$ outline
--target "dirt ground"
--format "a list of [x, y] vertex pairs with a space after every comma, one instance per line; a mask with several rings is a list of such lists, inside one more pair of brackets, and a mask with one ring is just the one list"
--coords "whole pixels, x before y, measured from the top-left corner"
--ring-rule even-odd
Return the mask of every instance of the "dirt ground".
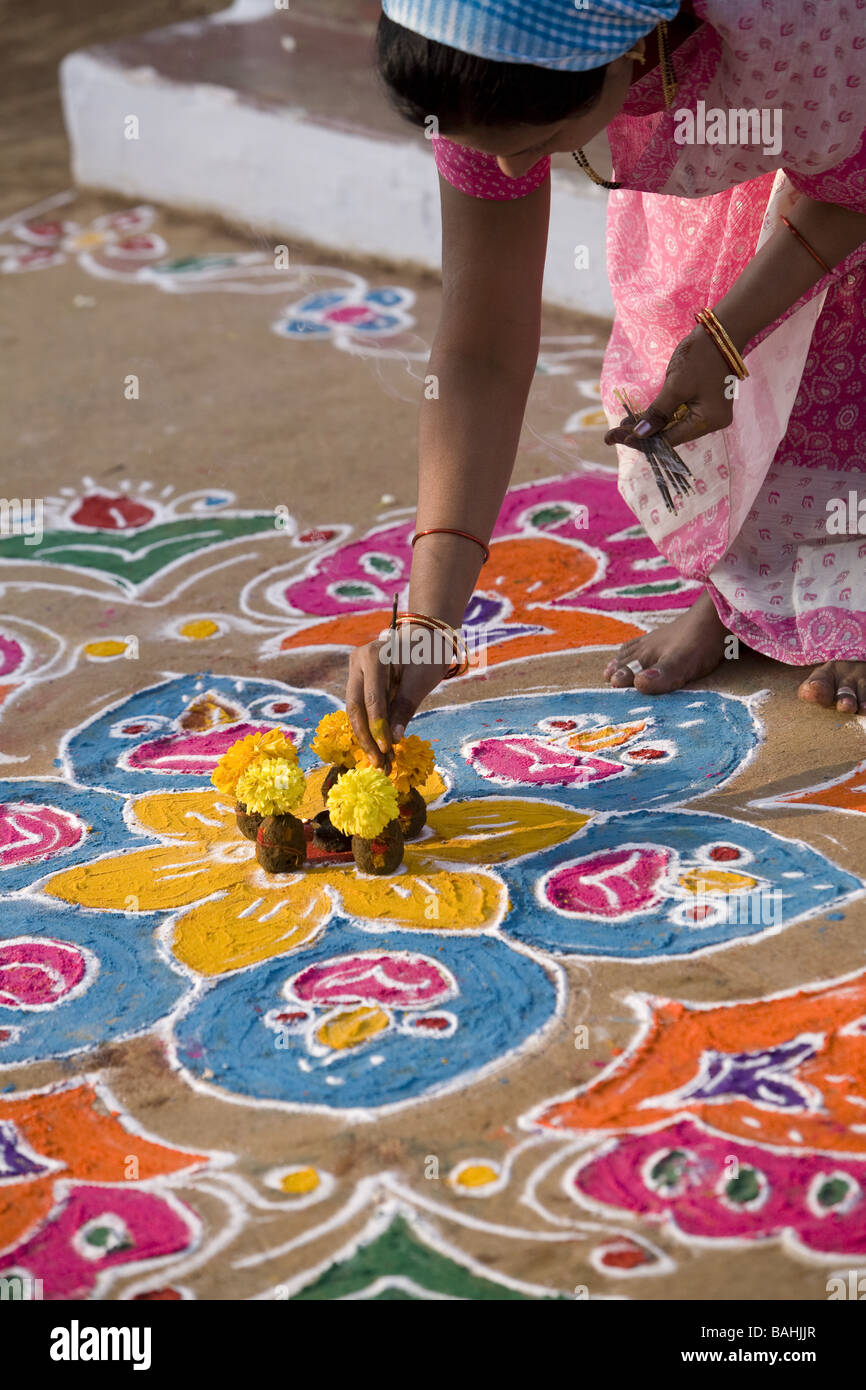
[[[166, 241], [158, 257], [118, 260], [110, 241], [129, 229], [98, 221], [127, 205], [85, 192], [42, 215], [77, 223], [53, 246], [57, 262], [4, 275], [3, 489], [44, 502], [44, 538], [27, 552], [18, 536], [0, 538], [3, 806], [9, 890], [0, 903], [1, 1046], [32, 1048], [0, 1072], [0, 1115], [26, 1138], [17, 1174], [51, 1156], [80, 1197], [79, 1215], [50, 1207], [50, 1176], [40, 1172], [42, 1208], [0, 1209], [0, 1271], [50, 1260], [57, 1297], [345, 1297], [562, 1297], [825, 1299], [828, 1277], [866, 1259], [865, 1199], [854, 1192], [864, 1150], [862, 949], [866, 803], [855, 774], [865, 755], [862, 723], [798, 704], [799, 672], [745, 653], [682, 697], [662, 697], [639, 733], [624, 732], [637, 702], [605, 691], [602, 671], [620, 638], [674, 614], [687, 593], [638, 594], [649, 553], [616, 580], [622, 518], [595, 411], [605, 325], [550, 311], [513, 484], [515, 504], [492, 560], [508, 602], [495, 621], [547, 628], [525, 633], [519, 661], [496, 645], [487, 672], [435, 693], [429, 707], [467, 706], [454, 725], [464, 742], [501, 720], [508, 733], [533, 733], [515, 700], [532, 694], [545, 717], [579, 715], [578, 728], [616, 727], [607, 750], [654, 738], [658, 766], [627, 764], [633, 794], [549, 790], [562, 813], [599, 816], [568, 845], [572, 859], [614, 845], [671, 843], [666, 872], [690, 873], [688, 815], [707, 814], [706, 843], [726, 847], [712, 871], [786, 890], [784, 920], [705, 940], [654, 925], [659, 892], [631, 902], [605, 948], [555, 945], [538, 902], [540, 872], [564, 861], [555, 841], [510, 841], [501, 862], [452, 851], [449, 873], [482, 869], [509, 894], [502, 916], [471, 931], [430, 930], [361, 895], [297, 950], [222, 956], [233, 888], [217, 875], [193, 896], [172, 898], [163, 875], [180, 839], [173, 811], [183, 797], [211, 797], [203, 770], [165, 761], [140, 773], [121, 743], [270, 716], [254, 703], [283, 686], [342, 701], [349, 634], [377, 630], [365, 558], [397, 555], [413, 510], [416, 415], [437, 314], [437, 284], [292, 247], [282, 290], [262, 293], [271, 246], [159, 208], [141, 234]], [[307, 1101], [255, 1061], [260, 1018], [279, 1003], [278, 984], [322, 954], [332, 932], [334, 957], [351, 950], [442, 953], [467, 1006], [448, 1038], [407, 1042], [413, 1006], [392, 1017], [379, 1069], [345, 1073], [348, 1101]], [[59, 7], [46, 1], [13, 7], [12, 80], [4, 99], [2, 243], [15, 240], [14, 214], [69, 187], [54, 69], [69, 48], [219, 8], [158, 0]], [[48, 1033], [29, 1007], [19, 943], [68, 941], [102, 962], [91, 986], [63, 984]], [[328, 289], [353, 304], [397, 285], [400, 325], [364, 336], [319, 319], [310, 295]], [[98, 1141], [55, 1117], [52, 1100], [83, 1092], [113, 1135]], [[103, 1221], [100, 1258], [56, 1257], [66, 1219]], [[61, 807], [40, 858], [20, 805]], [[578, 1092], [587, 1109], [543, 1129], [527, 1117]], [[501, 1036], [472, 993], [486, 963], [504, 1021]], [[670, 1034], [659, 1031], [663, 1000], [693, 1003], [689, 1026]], [[453, 760], [451, 802], [460, 802], [460, 755], [442, 715], [439, 751]], [[587, 527], [571, 530], [583, 478], [595, 481]], [[132, 986], [115, 946], [134, 942], [140, 973]], [[509, 791], [476, 777], [475, 795], [523, 797], [518, 778]], [[92, 1196], [99, 1184], [114, 1184], [110, 1220]], [[140, 1173], [107, 1169], [113, 1154], [140, 1159]], [[687, 1164], [686, 1178], [653, 1177], [662, 1162]], [[103, 841], [75, 842], [75, 814]], [[593, 1112], [590, 1082], [615, 1093]], [[211, 692], [203, 726], [187, 716]], [[306, 312], [320, 334], [288, 327]], [[251, 253], [261, 262], [200, 260]]]

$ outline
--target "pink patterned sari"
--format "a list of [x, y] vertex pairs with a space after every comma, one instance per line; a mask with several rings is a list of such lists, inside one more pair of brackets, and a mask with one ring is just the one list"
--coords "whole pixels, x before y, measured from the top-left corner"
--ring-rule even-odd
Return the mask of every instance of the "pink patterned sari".
[[[656, 394], [676, 343], [692, 329], [694, 308], [717, 302], [800, 194], [866, 213], [866, 0], [696, 0], [695, 11], [706, 22], [675, 53], [679, 88], [674, 110], [664, 111], [657, 71], [632, 88], [626, 107], [608, 128], [616, 176], [626, 186], [609, 197], [608, 266], [617, 314], [603, 369], [602, 395], [611, 420], [620, 418], [612, 388], [625, 385], [645, 404]], [[866, 469], [866, 317], [864, 313], [865, 247], [861, 247], [745, 352], [750, 377], [740, 385], [730, 428], [679, 449], [700, 481], [698, 494], [672, 516], [664, 507], [642, 457], [620, 448], [620, 490], [662, 552], [685, 576], [704, 581], [722, 619], [731, 631], [759, 652], [792, 664], [866, 658], [866, 533], [832, 534], [827, 526], [832, 499], [847, 499]], [[781, 149], [766, 155], [763, 146], [681, 145], [674, 140], [676, 110], [696, 110], [701, 99], [706, 108], [780, 110]]]
[[[866, 0], [695, 0], [695, 14], [704, 22], [674, 54], [679, 87], [673, 109], [665, 111], [658, 69], [632, 86], [625, 108], [608, 127], [615, 176], [624, 186], [609, 196], [607, 268], [617, 311], [602, 374], [602, 398], [612, 423], [622, 415], [612, 389], [625, 386], [644, 406], [656, 395], [676, 344], [694, 327], [693, 310], [717, 302], [801, 194], [866, 213]], [[680, 449], [698, 479], [698, 492], [667, 513], [643, 456], [620, 447], [620, 491], [660, 550], [684, 576], [704, 582], [727, 628], [755, 650], [793, 665], [836, 659], [866, 659], [866, 533], [833, 534], [827, 526], [830, 504], [856, 490], [866, 467], [866, 324], [863, 246], [747, 348], [748, 379], [739, 385], [732, 426]], [[750, 144], [677, 144], [678, 112], [698, 113], [698, 102], [711, 109], [780, 112], [781, 139]], [[442, 176], [475, 197], [523, 197], [548, 176], [545, 159], [519, 181], [506, 180], [492, 158], [440, 139], [433, 145]]]

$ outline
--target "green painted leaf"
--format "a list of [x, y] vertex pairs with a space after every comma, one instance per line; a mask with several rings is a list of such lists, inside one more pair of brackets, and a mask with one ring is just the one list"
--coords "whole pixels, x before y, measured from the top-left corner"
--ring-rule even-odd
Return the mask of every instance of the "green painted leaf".
[[[547, 1296], [521, 1291], [490, 1278], [481, 1277], [423, 1242], [402, 1215], [395, 1215], [385, 1231], [359, 1248], [346, 1260], [335, 1264], [293, 1296], [293, 1301], [336, 1300], [358, 1295], [380, 1283], [382, 1287], [369, 1294], [370, 1301], [424, 1301], [425, 1294], [458, 1300], [509, 1301], [547, 1301]], [[551, 1290], [549, 1299], [559, 1301], [566, 1300], [566, 1295]]]
[[72, 566], [109, 575], [125, 590], [132, 591], [174, 562], [214, 545], [241, 537], [275, 530], [273, 512], [247, 516], [185, 517], [135, 531], [51, 531], [44, 533], [39, 544], [28, 544], [26, 537], [19, 535], [0, 538], [0, 561], [20, 560]]

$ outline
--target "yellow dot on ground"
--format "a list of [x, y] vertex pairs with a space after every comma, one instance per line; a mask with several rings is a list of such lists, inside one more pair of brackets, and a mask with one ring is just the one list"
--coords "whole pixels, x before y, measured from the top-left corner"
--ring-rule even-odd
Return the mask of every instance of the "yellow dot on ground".
[[315, 1190], [320, 1184], [320, 1177], [314, 1167], [306, 1167], [286, 1173], [280, 1180], [279, 1186], [284, 1193], [291, 1195], [305, 1195]]
[[100, 659], [122, 656], [126, 653], [128, 644], [125, 640], [105, 639], [86, 644], [84, 650], [86, 655], [93, 658]]
[[483, 1163], [472, 1163], [464, 1166], [456, 1171], [452, 1177], [452, 1182], [456, 1185], [468, 1189], [484, 1187], [498, 1180], [500, 1175], [498, 1168], [492, 1165]]
[[204, 618], [190, 620], [183, 624], [179, 630], [180, 635], [191, 640], [201, 640], [212, 636], [219, 632], [219, 624], [211, 619]]

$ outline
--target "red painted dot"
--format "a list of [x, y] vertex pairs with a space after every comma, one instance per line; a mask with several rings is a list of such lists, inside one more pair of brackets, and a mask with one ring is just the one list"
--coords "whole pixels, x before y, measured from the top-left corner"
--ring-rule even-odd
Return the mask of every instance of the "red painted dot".
[[289, 702], [273, 703], [272, 709], [274, 713], [283, 713], [288, 711], [292, 708]]
[[274, 1016], [275, 1021], [282, 1023], [292, 1023], [306, 1020], [308, 1016], [305, 1011], [285, 1011]]
[[742, 858], [742, 851], [735, 847], [728, 845], [717, 845], [712, 848], [709, 853], [709, 857], [716, 862], [726, 862]]
[[630, 1270], [645, 1264], [654, 1263], [654, 1257], [645, 1249], [634, 1242], [623, 1240], [604, 1249], [600, 1256], [600, 1263], [607, 1268]]
[[309, 544], [328, 541], [334, 538], [336, 534], [335, 530], [313, 528], [302, 533], [298, 538], [301, 543]]
[[552, 719], [548, 721], [550, 727], [566, 730], [572, 729], [576, 727], [576, 721], [568, 719]]
[[450, 1021], [443, 1017], [432, 1016], [416, 1018], [412, 1022], [412, 1026], [418, 1029], [434, 1031], [442, 1031], [448, 1029], [450, 1025]]
[[686, 915], [694, 921], [702, 921], [709, 915], [713, 908], [708, 904], [700, 904], [692, 906]]
[[148, 726], [143, 723], [133, 723], [123, 727], [122, 732], [126, 734], [134, 734], [147, 731]]
[[182, 1300], [182, 1296], [179, 1291], [170, 1287], [163, 1287], [142, 1292], [133, 1296], [133, 1301], [178, 1301]]
[[649, 761], [669, 756], [666, 750], [652, 747], [642, 747], [629, 750], [629, 756], [636, 759]]

